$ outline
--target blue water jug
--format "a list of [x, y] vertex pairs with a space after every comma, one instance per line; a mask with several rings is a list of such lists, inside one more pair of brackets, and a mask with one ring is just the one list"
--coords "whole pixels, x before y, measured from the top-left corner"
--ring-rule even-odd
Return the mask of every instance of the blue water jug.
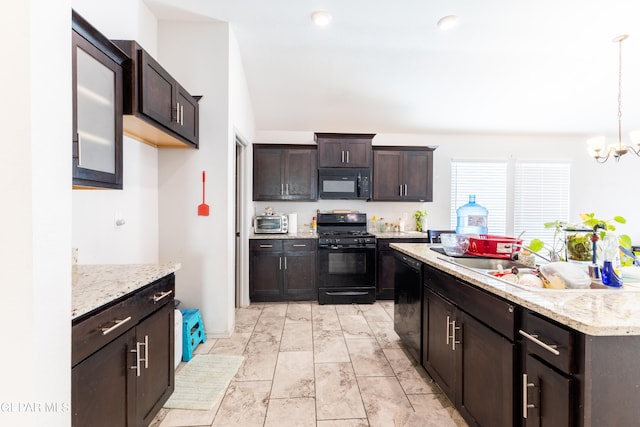
[[487, 234], [488, 232], [487, 224], [488, 210], [475, 202], [475, 195], [469, 195], [469, 202], [456, 210], [457, 218], [456, 234]]

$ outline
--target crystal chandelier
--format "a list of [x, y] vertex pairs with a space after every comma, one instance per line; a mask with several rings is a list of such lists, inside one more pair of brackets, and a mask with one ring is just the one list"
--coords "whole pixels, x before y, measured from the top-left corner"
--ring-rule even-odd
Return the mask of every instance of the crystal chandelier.
[[632, 142], [639, 147], [623, 144], [622, 139], [622, 129], [621, 122], [622, 114], [621, 110], [622, 92], [622, 43], [629, 35], [620, 35], [612, 40], [619, 44], [619, 61], [618, 84], [618, 110], [617, 114], [618, 120], [618, 142], [607, 147], [605, 138], [604, 136], [591, 138], [587, 140], [589, 154], [599, 163], [603, 163], [607, 161], [611, 155], [619, 162], [620, 157], [630, 152], [640, 157], [640, 131], [636, 131], [630, 132], [630, 137]]

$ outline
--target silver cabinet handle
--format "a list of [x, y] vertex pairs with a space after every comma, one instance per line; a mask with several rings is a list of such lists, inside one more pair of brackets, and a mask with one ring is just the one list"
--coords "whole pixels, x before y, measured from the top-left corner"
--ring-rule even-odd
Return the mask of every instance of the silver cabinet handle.
[[180, 103], [178, 102], [176, 102], [176, 123], [180, 124]]
[[183, 121], [184, 111], [184, 105], [181, 105], [180, 108], [180, 124], [183, 125], [184, 125], [184, 119]]
[[456, 340], [456, 331], [461, 329], [461, 327], [457, 326], [456, 325], [456, 320], [452, 321], [452, 350], [455, 351], [456, 349], [456, 344], [460, 344], [462, 342]]
[[294, 244], [291, 246], [296, 247], [305, 247], [308, 245], [304, 244]]
[[140, 377], [140, 360], [139, 356], [140, 348], [140, 343], [136, 341], [136, 349], [131, 349], [130, 352], [136, 354], [136, 363], [134, 366], [130, 366], [130, 369], [135, 369], [136, 371], [136, 376]]
[[404, 184], [404, 196], [407, 196], [408, 192], [407, 191], [407, 184]]
[[286, 272], [287, 268], [287, 257], [284, 257], [284, 269]]
[[282, 257], [279, 257], [279, 270], [282, 270]]
[[148, 335], [145, 335], [144, 344], [143, 344], [145, 348], [144, 355], [146, 356], [144, 357], [145, 369], [148, 369], [149, 363], [149, 350], [148, 352], [149, 346], [149, 339]]
[[344, 163], [345, 161], [345, 151], [341, 151], [341, 163]]
[[349, 151], [346, 151], [346, 163], [350, 163], [349, 158]]
[[165, 292], [162, 292], [159, 294], [153, 296], [153, 300], [154, 304], [172, 294], [173, 290], [169, 290]]
[[[143, 361], [145, 365], [144, 368], [148, 370], [149, 352], [148, 353], [149, 342], [148, 335], [145, 335], [144, 342], [136, 342], [136, 349], [131, 349], [130, 352], [136, 354], [136, 362], [135, 366], [130, 366], [130, 369], [136, 369], [136, 376], [140, 377], [141, 373], [141, 364]], [[143, 346], [145, 347], [144, 352], [144, 357], [141, 357], [141, 347]]]
[[262, 248], [271, 248], [274, 246], [271, 244], [260, 244], [259, 247]]
[[399, 196], [402, 196], [403, 194], [403, 186], [401, 185], [399, 185]]
[[78, 146], [77, 144], [78, 150], [78, 166], [80, 166], [82, 165], [81, 154], [81, 136], [79, 132], [77, 134]]
[[528, 404], [528, 388], [536, 387], [534, 383], [528, 383], [528, 376], [525, 372], [522, 375], [522, 399], [523, 407], [522, 405], [523, 417], [525, 420], [528, 416], [528, 409], [535, 408], [535, 404]]
[[450, 316], [447, 315], [446, 320], [446, 345], [448, 346], [450, 343], [450, 337], [451, 339], [450, 332]]
[[288, 182], [285, 186], [285, 195], [289, 195], [289, 185]]
[[114, 330], [118, 328], [127, 322], [131, 320], [131, 316], [127, 317], [127, 318], [119, 320], [114, 320], [115, 324], [110, 327], [105, 327], [101, 328], [102, 334], [103, 336], [106, 335]]
[[281, 184], [281, 195], [284, 195], [284, 184]]
[[547, 344], [538, 339], [538, 335], [531, 335], [521, 330], [519, 330], [519, 334], [523, 336], [531, 341], [536, 344], [555, 355], [560, 355], [560, 353], [557, 349], [557, 345], [553, 345]]

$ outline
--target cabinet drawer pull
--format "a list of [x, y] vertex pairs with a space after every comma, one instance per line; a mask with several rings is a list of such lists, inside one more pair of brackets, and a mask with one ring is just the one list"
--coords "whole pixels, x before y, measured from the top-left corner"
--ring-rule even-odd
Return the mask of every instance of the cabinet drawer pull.
[[341, 151], [341, 163], [345, 163], [345, 151]]
[[523, 405], [522, 409], [523, 413], [523, 418], [527, 419], [528, 415], [528, 409], [535, 408], [535, 404], [528, 404], [528, 388], [536, 387], [534, 383], [528, 383], [528, 376], [525, 372], [522, 376], [522, 399]]
[[291, 246], [296, 247], [305, 247], [308, 245], [304, 244], [294, 244]]
[[178, 101], [176, 104], [176, 123], [180, 124], [180, 104]]
[[350, 163], [349, 158], [349, 151], [346, 151], [346, 163]]
[[407, 184], [404, 184], [404, 195], [406, 198], [407, 194]]
[[450, 316], [447, 316], [446, 319], [446, 343], [447, 347], [449, 345], [451, 336], [450, 335]]
[[401, 183], [399, 186], [399, 196], [402, 196], [403, 194], [403, 187]]
[[286, 272], [287, 268], [287, 257], [284, 257], [284, 269]]
[[161, 292], [159, 295], [155, 295], [154, 294], [153, 299], [154, 304], [172, 294], [173, 290], [169, 290], [165, 292]]
[[110, 327], [105, 327], [101, 328], [102, 334], [103, 336], [106, 335], [114, 330], [118, 328], [127, 322], [131, 320], [131, 316], [127, 317], [127, 318], [119, 320], [114, 320], [115, 324]]
[[539, 336], [535, 335], [531, 335], [521, 330], [519, 330], [519, 334], [523, 336], [548, 351], [557, 356], [561, 354], [560, 353], [557, 349], [557, 345], [553, 345], [547, 344], [543, 342], [537, 338]]
[[180, 108], [180, 123], [183, 127], [184, 123], [183, 117], [184, 115], [184, 105], [181, 105]]
[[271, 244], [260, 244], [259, 247], [262, 248], [271, 248], [274, 246]]

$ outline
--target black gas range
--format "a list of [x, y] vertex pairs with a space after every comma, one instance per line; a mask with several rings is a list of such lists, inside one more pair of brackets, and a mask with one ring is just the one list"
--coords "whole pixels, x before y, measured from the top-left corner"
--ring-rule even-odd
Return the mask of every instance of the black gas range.
[[367, 232], [367, 221], [365, 213], [319, 213], [317, 217], [318, 249], [317, 281], [319, 291], [318, 298], [319, 304], [375, 303], [375, 253], [376, 243], [375, 236]]

